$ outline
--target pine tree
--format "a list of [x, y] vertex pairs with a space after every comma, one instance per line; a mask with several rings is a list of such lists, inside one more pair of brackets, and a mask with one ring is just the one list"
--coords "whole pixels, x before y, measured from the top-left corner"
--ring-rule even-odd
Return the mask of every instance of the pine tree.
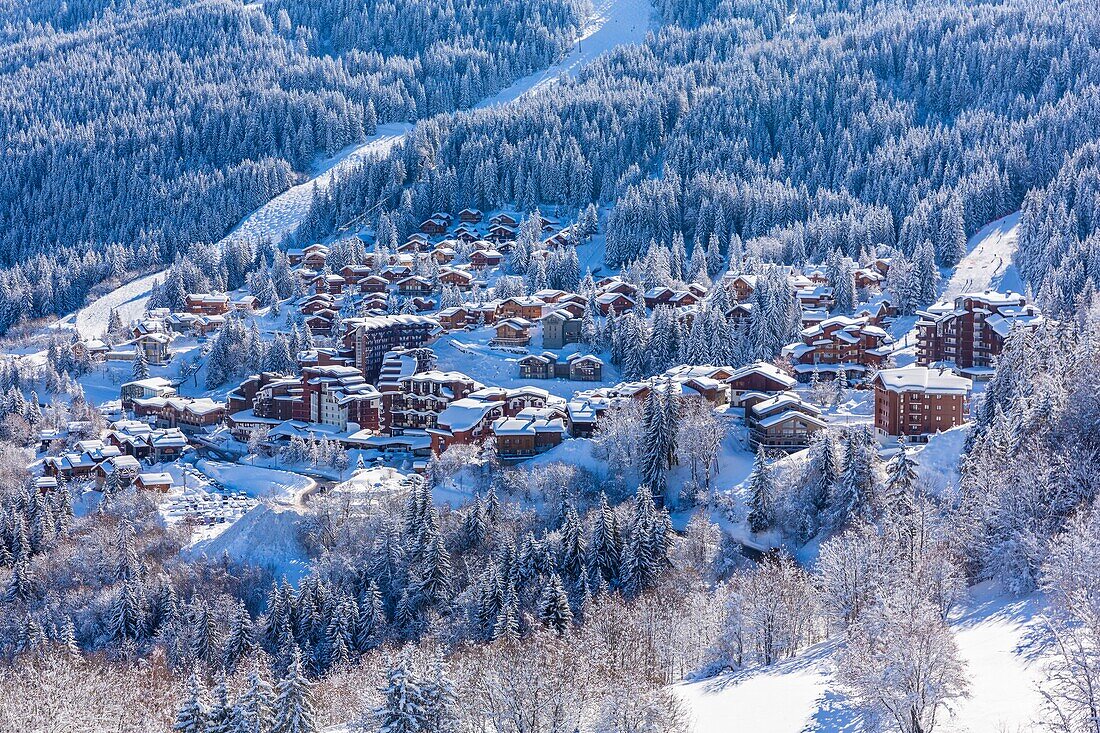
[[665, 485], [666, 459], [667, 455], [666, 451], [668, 444], [663, 399], [656, 385], [652, 385], [646, 400], [643, 419], [643, 427], [645, 439], [640, 470], [642, 483], [659, 493], [663, 493]]
[[492, 642], [501, 641], [507, 643], [512, 643], [518, 640], [520, 631], [519, 620], [519, 612], [514, 588], [510, 588], [505, 594], [501, 609], [494, 623], [491, 636]]
[[140, 566], [136, 548], [136, 540], [133, 524], [127, 519], [123, 519], [119, 524], [116, 539], [116, 565], [114, 575], [116, 581], [123, 581], [135, 579], [138, 575]]
[[178, 712], [173, 727], [174, 733], [206, 733], [208, 720], [207, 706], [205, 701], [206, 692], [196, 669], [190, 676], [187, 695]]
[[667, 561], [668, 541], [667, 533], [669, 528], [667, 514], [659, 515], [648, 487], [643, 485], [638, 489], [635, 499], [628, 540], [626, 541], [622, 555], [622, 583], [624, 592], [628, 595], [635, 596], [655, 585], [661, 567]]
[[274, 722], [270, 733], [314, 733], [319, 730], [315, 722], [310, 693], [310, 684], [304, 675], [300, 651], [294, 646], [286, 672], [278, 682], [275, 689]]
[[248, 675], [248, 686], [238, 699], [234, 707], [234, 724], [233, 733], [266, 733], [271, 730], [274, 723], [274, 689], [259, 673], [254, 671]]
[[429, 717], [422, 681], [414, 671], [408, 652], [402, 652], [397, 657], [387, 673], [386, 684], [382, 690], [383, 696], [383, 703], [375, 712], [380, 733], [432, 733], [428, 727]]
[[360, 600], [360, 608], [358, 624], [356, 629], [355, 646], [359, 652], [364, 652], [372, 648], [377, 644], [386, 621], [381, 594], [376, 583], [372, 580], [368, 584]]
[[763, 448], [759, 447], [757, 452], [753, 469], [748, 479], [749, 505], [750, 510], [747, 517], [749, 529], [754, 533], [760, 533], [768, 530], [772, 526], [774, 519], [775, 489], [774, 482], [764, 454]]
[[913, 514], [915, 498], [914, 492], [917, 478], [916, 463], [906, 449], [904, 442], [899, 440], [897, 453], [887, 465], [887, 478], [883, 490], [883, 502], [886, 515], [891, 518], [905, 520]]
[[234, 713], [230, 705], [227, 684], [224, 675], [220, 676], [212, 694], [212, 698], [207, 715], [207, 733], [232, 733]]
[[567, 512], [561, 530], [560, 554], [559, 555], [558, 566], [563, 574], [568, 578], [574, 579], [578, 578], [584, 569], [587, 555], [587, 547], [579, 516], [575, 508], [570, 507]]
[[143, 348], [139, 345], [135, 346], [137, 353], [134, 363], [133, 362], [132, 376], [134, 380], [141, 380], [150, 378], [150, 372], [148, 362]]
[[141, 612], [140, 591], [135, 581], [127, 580], [120, 586], [110, 610], [109, 628], [111, 639], [116, 643], [121, 645], [138, 639], [144, 628]]
[[846, 444], [844, 469], [830, 501], [836, 526], [841, 526], [857, 518], [866, 516], [874, 503], [876, 491], [876, 467], [877, 455], [872, 446], [873, 440], [866, 430], [858, 429], [850, 432]]
[[601, 491], [600, 502], [592, 531], [591, 550], [591, 565], [600, 578], [611, 583], [617, 578], [621, 563], [621, 547], [622, 543], [617, 516], [607, 500], [606, 494]]
[[212, 665], [217, 663], [216, 656], [219, 650], [216, 627], [214, 617], [205, 601], [198, 599], [192, 612], [190, 628], [190, 654], [194, 661]]
[[239, 602], [237, 607], [231, 618], [229, 628], [223, 648], [222, 657], [223, 664], [228, 671], [232, 672], [241, 659], [245, 657], [252, 649], [254, 645], [253, 626], [251, 617], [243, 602]]
[[542, 592], [538, 606], [538, 617], [543, 624], [555, 630], [559, 633], [564, 633], [571, 623], [573, 618], [573, 614], [569, 604], [568, 596], [565, 591], [560, 576], [556, 573], [551, 573], [550, 577]]

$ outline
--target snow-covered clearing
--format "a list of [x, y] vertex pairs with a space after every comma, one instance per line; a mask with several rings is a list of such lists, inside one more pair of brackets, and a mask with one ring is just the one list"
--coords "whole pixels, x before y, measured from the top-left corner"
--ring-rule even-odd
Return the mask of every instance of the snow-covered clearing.
[[117, 309], [124, 324], [141, 317], [145, 311], [152, 287], [166, 273], [162, 271], [136, 279], [98, 298], [78, 311], [59, 320], [54, 325], [61, 328], [74, 327], [83, 338], [94, 338], [102, 336], [106, 332], [111, 309]]
[[262, 499], [219, 534], [193, 545], [190, 553], [215, 558], [226, 555], [232, 560], [270, 569], [277, 578], [285, 576], [294, 582], [309, 571], [308, 555], [299, 538], [303, 516], [301, 502], [318, 487], [314, 479], [283, 471], [201, 459], [195, 466], [211, 482], [232, 492], [240, 492], [252, 499]]
[[271, 500], [278, 503], [291, 506], [300, 505], [307, 496], [317, 488], [317, 483], [311, 478], [295, 473], [267, 468], [204, 459], [197, 462], [196, 467], [201, 473], [214, 482], [231, 490], [242, 492], [252, 498]]
[[[957, 704], [955, 714], [945, 718], [937, 729], [945, 733], [1017, 732], [1034, 729], [1041, 709], [1042, 651], [1036, 640], [1041, 638], [1040, 597], [1011, 598], [984, 586], [976, 588], [950, 622], [962, 657], [972, 680], [971, 696]], [[687, 706], [694, 720], [694, 733], [725, 733], [733, 729], [762, 733], [835, 733], [861, 730], [859, 719], [835, 681], [835, 644], [825, 643], [810, 648], [793, 658], [770, 667], [729, 673], [710, 679], [677, 685], [674, 689]]]
[[270, 505], [260, 503], [250, 510], [217, 537], [194, 545], [192, 555], [204, 555], [215, 559], [226, 555], [234, 561], [266, 568], [272, 571], [276, 578], [285, 577], [294, 583], [309, 571], [308, 555], [299, 538], [303, 515], [293, 507]]
[[[541, 354], [541, 333], [536, 333], [530, 347], [507, 350], [489, 346], [488, 342], [496, 335], [490, 326], [471, 331], [462, 331], [442, 337], [430, 347], [437, 353], [439, 370], [458, 371], [488, 386], [496, 386], [511, 389], [527, 386], [539, 387], [554, 395], [566, 398], [571, 397], [575, 392], [618, 383], [621, 379], [617, 368], [608, 363], [607, 355], [598, 355], [605, 360], [601, 382], [583, 381], [574, 381], [566, 379], [533, 379], [520, 377], [518, 360], [528, 353]], [[553, 352], [563, 357], [582, 350], [580, 345], [571, 345]]]

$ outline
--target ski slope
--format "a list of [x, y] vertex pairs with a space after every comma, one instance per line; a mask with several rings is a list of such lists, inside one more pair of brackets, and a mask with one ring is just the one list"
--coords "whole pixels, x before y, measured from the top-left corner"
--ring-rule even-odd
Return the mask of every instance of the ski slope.
[[959, 263], [941, 293], [941, 300], [949, 300], [965, 293], [993, 289], [1018, 291], [1021, 286], [1013, 261], [1017, 246], [1020, 220], [1020, 211], [984, 226], [968, 241], [968, 253]]
[[84, 339], [101, 337], [106, 332], [111, 309], [117, 309], [124, 324], [141, 317], [144, 313], [153, 285], [166, 274], [162, 271], [134, 280], [98, 298], [80, 310], [61, 319], [55, 323], [54, 327], [66, 328], [74, 327]]
[[[961, 609], [952, 617], [951, 626], [971, 683], [970, 696], [958, 702], [954, 713], [943, 718], [937, 728], [940, 733], [1011, 733], [1035, 729], [1042, 712], [1043, 649], [1036, 640], [1042, 638], [1041, 597], [1016, 598], [1004, 596], [984, 585], [974, 590]], [[837, 733], [863, 730], [859, 714], [848, 702], [835, 677], [836, 644], [827, 641], [770, 667], [725, 674], [710, 679], [676, 685], [674, 691], [683, 701], [694, 723], [694, 733], [726, 733], [735, 729], [760, 733]]]
[[[1022, 292], [1023, 285], [1014, 264], [1014, 259], [1018, 243], [1020, 212], [1016, 212], [988, 224], [972, 236], [967, 244], [967, 253], [950, 274], [941, 283], [941, 291], [937, 301], [950, 300], [967, 292], [981, 292], [989, 289]], [[899, 367], [914, 363], [916, 356], [917, 330], [915, 316], [906, 316], [897, 319], [890, 331], [898, 339], [893, 354]]]
[[[652, 7], [648, 0], [600, 0], [582, 29], [572, 49], [558, 62], [545, 69], [522, 78], [498, 93], [480, 101], [473, 109], [486, 109], [512, 103], [530, 94], [544, 91], [564, 76], [575, 76], [582, 68], [602, 54], [620, 45], [641, 42], [649, 29]], [[413, 127], [413, 123], [397, 122], [379, 126], [377, 133], [362, 144], [327, 162], [315, 176], [300, 185], [292, 187], [249, 215], [223, 239], [223, 243], [241, 239], [252, 240], [269, 239], [277, 244], [294, 234], [308, 211], [314, 189], [325, 191], [334, 179], [355, 168], [372, 157], [384, 155], [402, 142]]]

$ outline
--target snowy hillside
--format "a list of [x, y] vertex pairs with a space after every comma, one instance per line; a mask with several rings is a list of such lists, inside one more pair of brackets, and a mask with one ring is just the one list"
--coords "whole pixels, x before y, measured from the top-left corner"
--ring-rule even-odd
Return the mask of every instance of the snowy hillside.
[[[1021, 292], [1022, 284], [1014, 264], [1014, 258], [1017, 250], [1020, 219], [1020, 212], [1016, 212], [988, 224], [973, 235], [967, 242], [967, 253], [954, 269], [943, 272], [938, 300], [947, 300], [968, 292], [979, 292], [990, 289]], [[889, 331], [898, 339], [893, 353], [900, 367], [915, 362], [917, 333], [915, 327], [916, 315], [897, 318]]]
[[[1042, 608], [1042, 600], [1034, 596], [1016, 600], [984, 586], [977, 588], [951, 620], [951, 628], [972, 681], [971, 695], [936, 729], [945, 733], [1021, 733], [1035, 728], [1043, 702], [1038, 686], [1043, 674], [1042, 649], [1035, 644], [1042, 631], [1037, 615]], [[755, 733], [852, 733], [863, 730], [858, 715], [851, 708], [836, 681], [834, 664], [835, 644], [830, 642], [818, 645], [766, 669], [752, 669], [679, 685], [674, 689], [687, 706], [694, 721], [694, 733], [726, 733], [731, 730], [743, 730]]]
[[1020, 292], [1021, 284], [1013, 262], [1017, 247], [1021, 213], [1017, 212], [986, 225], [970, 239], [967, 246], [968, 253], [958, 264], [944, 286], [941, 299], [950, 299], [964, 293], [994, 289], [1002, 291], [1013, 290]]

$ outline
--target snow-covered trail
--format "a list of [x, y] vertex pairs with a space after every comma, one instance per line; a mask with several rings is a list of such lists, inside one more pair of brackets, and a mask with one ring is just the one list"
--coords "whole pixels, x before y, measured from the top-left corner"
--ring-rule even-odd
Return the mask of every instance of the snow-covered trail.
[[649, 0], [595, 0], [592, 14], [581, 29], [572, 49], [561, 60], [545, 69], [531, 74], [518, 80], [500, 92], [484, 99], [475, 105], [474, 109], [484, 109], [510, 103], [533, 93], [544, 91], [562, 77], [576, 77], [583, 68], [600, 56], [618, 46], [640, 43], [650, 28], [650, 20], [653, 10]]
[[[620, 45], [640, 43], [650, 29], [653, 10], [650, 0], [598, 0], [571, 51], [556, 63], [545, 69], [521, 78], [505, 89], [475, 105], [475, 109], [485, 109], [515, 102], [532, 93], [540, 93], [551, 87], [561, 78], [575, 76], [592, 60]], [[310, 179], [285, 191], [248, 215], [221, 240], [222, 245], [240, 239], [256, 240], [267, 239], [279, 243], [295, 232], [308, 212], [314, 188], [325, 190], [335, 178], [351, 170], [372, 157], [383, 155], [402, 142], [414, 125], [406, 121], [379, 125], [377, 132], [362, 144], [347, 149], [318, 166]], [[165, 275], [163, 271], [131, 282], [99, 298], [79, 311], [58, 321], [57, 326], [75, 326], [83, 338], [96, 337], [105, 331], [110, 310], [118, 307], [124, 323], [143, 314], [153, 284]]]

